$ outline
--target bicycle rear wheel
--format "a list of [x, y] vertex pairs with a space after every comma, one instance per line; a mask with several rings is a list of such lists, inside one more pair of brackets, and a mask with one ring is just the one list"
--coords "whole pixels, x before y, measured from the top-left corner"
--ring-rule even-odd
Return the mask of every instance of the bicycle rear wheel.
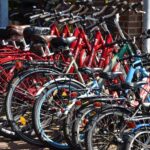
[[58, 149], [70, 149], [70, 147], [66, 142], [63, 133], [63, 124], [65, 117], [63, 114], [64, 113], [67, 106], [71, 104], [72, 98], [71, 94], [77, 90], [78, 91], [82, 90], [85, 87], [76, 82], [72, 82], [75, 80], [59, 79], [53, 83], [48, 85], [43, 91], [36, 102], [34, 108], [34, 118], [35, 130], [39, 138], [47, 145], [51, 148]]
[[14, 71], [15, 62], [7, 62], [9, 63], [1, 64], [0, 69], [1, 70], [0, 75], [0, 135], [5, 136], [3, 137], [14, 139], [12, 140], [17, 140], [19, 139], [18, 136], [16, 136], [15, 132], [13, 132], [8, 121], [7, 122], [5, 107], [5, 102], [7, 91], [7, 87], [11, 79], [13, 78], [14, 72], [11, 71]]
[[37, 68], [34, 69], [28, 70], [28, 71], [20, 75], [13, 79], [10, 85], [8, 93], [6, 100], [6, 106], [7, 118], [11, 125], [13, 129], [13, 130], [17, 135], [18, 136], [25, 141], [38, 146], [43, 146], [43, 145], [39, 140], [36, 135], [33, 128], [32, 119], [32, 109], [37, 97], [38, 97], [37, 92], [42, 89], [44, 84], [55, 77], [52, 75], [58, 73], [58, 72], [51, 69]]

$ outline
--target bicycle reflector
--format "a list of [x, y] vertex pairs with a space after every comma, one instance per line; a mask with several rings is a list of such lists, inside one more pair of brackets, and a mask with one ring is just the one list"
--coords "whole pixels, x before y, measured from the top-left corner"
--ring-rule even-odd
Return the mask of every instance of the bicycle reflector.
[[102, 103], [100, 102], [94, 102], [94, 107], [97, 108], [98, 108], [102, 107]]
[[15, 66], [15, 67], [17, 70], [21, 70], [23, 67], [23, 63], [19, 61], [16, 61]]
[[71, 92], [70, 97], [72, 98], [76, 98], [78, 95], [78, 93], [76, 92]]
[[76, 107], [77, 106], [81, 106], [82, 104], [83, 103], [79, 100], [75, 102]]
[[135, 122], [129, 121], [131, 122], [127, 122], [127, 126], [130, 128], [135, 128], [136, 126]]
[[53, 96], [56, 96], [58, 92], [58, 90], [56, 90], [53, 92]]
[[65, 111], [65, 109], [63, 108], [61, 108], [61, 112], [64, 113]]
[[22, 115], [19, 120], [19, 121], [24, 127], [27, 123], [27, 121], [26, 120]]
[[89, 121], [89, 120], [85, 118], [83, 121], [84, 124], [87, 125]]
[[63, 91], [62, 95], [63, 97], [67, 97], [67, 95], [66, 91]]

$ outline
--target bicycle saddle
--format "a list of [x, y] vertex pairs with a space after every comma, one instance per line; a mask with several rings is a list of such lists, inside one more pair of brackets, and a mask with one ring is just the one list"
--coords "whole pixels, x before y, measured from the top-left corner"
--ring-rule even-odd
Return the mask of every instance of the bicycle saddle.
[[50, 28], [46, 27], [28, 27], [24, 29], [23, 34], [25, 38], [29, 38], [29, 40], [31, 36], [34, 35], [49, 35], [50, 33]]
[[50, 54], [49, 48], [49, 44], [52, 38], [57, 37], [55, 36], [48, 35], [46, 36], [38, 35], [35, 35], [31, 36], [31, 41], [30, 39], [31, 45], [30, 51], [34, 53], [39, 56], [44, 56], [48, 55], [49, 52]]
[[51, 41], [51, 46], [54, 51], [64, 50], [68, 50], [68, 46], [70, 46], [70, 44], [76, 40], [76, 37], [67, 37], [69, 38], [55, 37], [57, 38], [53, 38]]

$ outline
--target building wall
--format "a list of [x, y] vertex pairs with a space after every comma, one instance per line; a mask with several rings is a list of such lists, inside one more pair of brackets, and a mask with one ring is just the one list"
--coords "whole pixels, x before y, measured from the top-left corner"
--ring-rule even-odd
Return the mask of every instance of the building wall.
[[[143, 16], [142, 14], [138, 14], [132, 11], [131, 12], [127, 12], [126, 14], [121, 17], [121, 24], [123, 28], [123, 30], [124, 28], [126, 32], [131, 35], [138, 35], [142, 33], [143, 23]], [[140, 0], [127, 0], [130, 2], [137, 2]]]
[[[131, 35], [138, 35], [142, 32], [143, 24], [143, 15], [141, 14], [137, 14], [134, 12], [127, 12], [123, 15], [121, 15], [120, 20], [121, 27], [126, 31], [124, 32], [126, 32]], [[94, 2], [96, 6], [100, 6], [104, 5], [104, 1], [106, 0], [94, 0]], [[128, 0], [129, 3], [133, 2], [137, 2], [142, 0]]]

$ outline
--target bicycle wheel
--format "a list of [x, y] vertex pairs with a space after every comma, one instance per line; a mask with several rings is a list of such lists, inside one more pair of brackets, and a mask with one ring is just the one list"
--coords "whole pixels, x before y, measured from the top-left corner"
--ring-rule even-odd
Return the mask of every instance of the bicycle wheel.
[[4, 111], [5, 103], [5, 98], [7, 90], [7, 87], [11, 79], [13, 78], [14, 72], [11, 71], [14, 71], [14, 64], [15, 66], [14, 62], [8, 62], [10, 63], [2, 64], [0, 66], [0, 115], [5, 113], [2, 111]]
[[13, 130], [17, 135], [18, 136], [25, 141], [38, 146], [43, 146], [43, 145], [39, 140], [35, 134], [33, 127], [32, 120], [32, 109], [37, 97], [38, 97], [37, 92], [42, 89], [44, 84], [55, 77], [52, 75], [58, 73], [58, 72], [51, 69], [41, 68], [33, 68], [19, 75], [15, 78], [14, 78], [10, 84], [10, 85], [6, 100], [6, 106], [7, 118], [11, 125]]
[[[109, 97], [105, 96], [105, 102], [104, 99], [104, 95], [102, 99], [97, 97], [92, 99], [88, 97], [80, 100], [78, 99], [80, 104], [77, 103], [77, 106], [76, 104], [70, 109], [64, 122], [64, 133], [67, 143], [68, 143], [77, 149], [84, 149], [85, 147], [84, 139], [85, 137], [86, 127], [91, 121], [94, 116], [98, 113], [98, 115], [102, 111], [109, 108], [110, 106], [110, 101]], [[112, 104], [112, 101], [111, 102]]]
[[[82, 149], [83, 148], [80, 142], [79, 143], [79, 138], [81, 142], [84, 140], [82, 140], [84, 136], [83, 133], [84, 135], [84, 128], [86, 125], [87, 124], [83, 121], [87, 120], [87, 118], [84, 118], [84, 115], [88, 113], [88, 111], [93, 110], [93, 103], [97, 100], [86, 99], [88, 100], [85, 100], [81, 101], [82, 105], [80, 106], [76, 106], [74, 105], [70, 110], [67, 115], [67, 116], [64, 121], [64, 126], [63, 124], [65, 138], [67, 142], [68, 143], [73, 147], [80, 149]], [[89, 117], [93, 117], [91, 116], [89, 115]], [[80, 138], [81, 136], [81, 140]], [[93, 114], [94, 116], [94, 113]]]
[[102, 150], [119, 149], [123, 141], [123, 133], [122, 128], [123, 130], [126, 125], [126, 120], [125, 122], [124, 117], [126, 117], [130, 115], [130, 114], [126, 109], [114, 108], [113, 109], [109, 109], [109, 111], [106, 111], [100, 115], [100, 114], [95, 116], [93, 120], [88, 126], [86, 134], [86, 146], [87, 150]]
[[96, 114], [98, 110], [100, 113], [100, 110], [94, 108], [93, 104], [89, 102], [89, 104], [85, 105], [87, 106], [82, 107], [77, 111], [76, 115], [72, 128], [72, 138], [74, 145], [75, 143], [76, 148], [81, 149], [81, 150], [85, 149], [85, 135], [86, 127], [87, 125]]
[[1, 70], [0, 77], [0, 135], [5, 136], [3, 137], [14, 139], [12, 140], [17, 140], [19, 139], [18, 136], [15, 135], [15, 132], [13, 132], [8, 121], [7, 122], [5, 107], [5, 100], [7, 92], [7, 87], [10, 81], [14, 74], [14, 72], [12, 72], [14, 69], [15, 62], [9, 62], [5, 64], [1, 64], [0, 69]]
[[139, 131], [134, 134], [130, 135], [129, 136], [126, 146], [126, 150], [149, 150], [150, 148], [150, 131], [146, 130], [144, 131]]
[[51, 148], [64, 149], [68, 149], [70, 148], [68, 144], [66, 142], [63, 133], [63, 123], [65, 118], [63, 115], [63, 113], [67, 107], [67, 106], [71, 104], [72, 96], [71, 96], [73, 92], [76, 92], [81, 90], [85, 87], [77, 82], [73, 82], [76, 80], [68, 79], [59, 79], [54, 82], [46, 87], [45, 89], [39, 97], [35, 104], [34, 109], [34, 118], [35, 130], [39, 138], [46, 144]]
[[75, 118], [76, 109], [75, 104], [69, 111], [67, 114], [67, 115], [64, 120], [63, 125], [63, 132], [66, 142], [72, 147], [76, 147], [72, 139], [72, 129]]

